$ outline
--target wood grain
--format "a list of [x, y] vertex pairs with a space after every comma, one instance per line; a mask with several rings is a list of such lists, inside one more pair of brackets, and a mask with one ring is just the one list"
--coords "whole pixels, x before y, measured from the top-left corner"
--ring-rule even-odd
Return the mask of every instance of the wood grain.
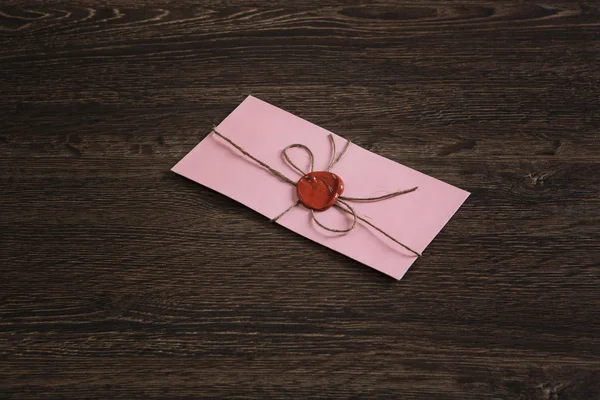
[[[600, 399], [600, 62], [600, 6], [592, 2], [381, 1], [374, 3], [335, 0], [325, 6], [313, 0], [267, 2], [132, 0], [98, 2], [87, 0], [42, 2], [6, 0], [0, 6], [0, 397], [14, 399], [47, 398], [214, 398]], [[250, 93], [342, 135], [375, 152], [472, 192], [471, 197], [400, 283], [275, 225], [230, 199], [178, 177], [168, 170]]]

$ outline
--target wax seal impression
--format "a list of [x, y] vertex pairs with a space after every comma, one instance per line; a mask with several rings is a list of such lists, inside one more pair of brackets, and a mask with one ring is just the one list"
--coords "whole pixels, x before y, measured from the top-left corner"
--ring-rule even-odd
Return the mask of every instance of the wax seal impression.
[[328, 209], [334, 205], [344, 190], [344, 184], [341, 178], [335, 174], [327, 171], [311, 172], [303, 176], [297, 183], [297, 195], [302, 205], [315, 211], [323, 211]]

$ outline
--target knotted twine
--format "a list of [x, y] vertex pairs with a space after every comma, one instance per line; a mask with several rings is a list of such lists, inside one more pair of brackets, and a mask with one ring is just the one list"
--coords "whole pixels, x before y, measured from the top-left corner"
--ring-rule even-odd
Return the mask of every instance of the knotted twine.
[[[315, 210], [310, 209], [314, 222], [322, 228], [328, 231], [338, 233], [345, 233], [354, 230], [358, 220], [364, 222], [394, 242], [411, 252], [417, 256], [421, 256], [421, 254], [396, 239], [364, 218], [358, 215], [353, 208], [346, 201], [363, 202], [373, 202], [388, 199], [415, 191], [419, 187], [415, 187], [405, 190], [400, 190], [380, 196], [360, 198], [356, 197], [339, 196], [336, 202], [332, 205], [353, 216], [353, 222], [347, 229], [337, 229], [328, 227], [322, 224], [316, 217]], [[230, 144], [245, 156], [251, 159], [281, 180], [296, 187], [297, 183], [283, 174], [262, 161], [253, 156], [240, 146], [224, 135], [218, 132], [214, 126], [212, 132]], [[306, 146], [302, 144], [290, 144], [282, 150], [282, 156], [291, 167], [297, 171], [303, 176], [307, 174], [292, 161], [288, 156], [287, 151], [292, 148], [301, 148], [308, 152], [310, 163], [310, 172], [314, 172], [314, 156], [311, 150]], [[348, 139], [340, 155], [336, 155], [336, 146], [333, 136], [329, 134], [332, 151], [331, 159], [326, 171], [330, 171], [340, 160], [349, 148], [351, 143]], [[281, 213], [270, 221], [274, 222], [300, 204], [300, 200], [298, 200]], [[332, 188], [325, 183], [331, 192]]]

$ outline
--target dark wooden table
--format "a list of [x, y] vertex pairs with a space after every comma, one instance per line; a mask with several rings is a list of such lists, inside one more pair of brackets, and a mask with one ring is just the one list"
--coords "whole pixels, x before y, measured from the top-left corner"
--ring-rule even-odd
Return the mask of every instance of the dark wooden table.
[[[207, 398], [600, 399], [600, 8], [597, 3], [440, 1], [331, 2], [327, 7], [315, 0], [266, 2], [133, 0], [109, 1], [100, 8], [91, 0], [26, 1], [11, 0], [0, 2], [0, 398]], [[169, 172], [170, 168], [250, 93], [342, 135], [375, 152], [472, 192], [472, 196], [399, 283], [274, 224], [234, 201]]]

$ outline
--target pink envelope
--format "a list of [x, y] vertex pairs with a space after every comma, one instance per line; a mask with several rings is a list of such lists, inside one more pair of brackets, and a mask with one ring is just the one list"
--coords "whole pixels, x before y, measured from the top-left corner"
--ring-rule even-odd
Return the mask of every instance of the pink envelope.
[[[418, 186], [418, 191], [375, 202], [349, 202], [357, 213], [399, 241], [419, 252], [423, 251], [468, 197], [469, 193], [352, 144], [331, 171], [343, 179], [345, 186], [344, 197], [372, 197]], [[212, 132], [172, 168], [174, 172], [223, 194], [272, 219], [297, 202], [296, 187], [284, 182]], [[296, 143], [306, 145], [314, 154], [315, 171], [326, 170], [331, 158], [332, 148], [328, 135], [332, 132], [249, 95], [216, 129], [255, 157], [296, 182], [302, 176], [283, 160], [281, 151], [287, 146]], [[401, 279], [417, 257], [360, 220], [353, 231], [341, 234], [324, 230], [312, 220], [310, 210], [299, 204], [276, 222], [297, 233], [397, 279]], [[353, 216], [334, 207], [316, 214], [321, 222], [328, 227], [344, 229], [352, 222]], [[289, 153], [295, 164], [308, 173], [309, 166], [307, 153], [299, 149], [291, 149]], [[344, 146], [347, 140], [333, 133], [338, 153]], [[272, 229], [266, 220], [264, 229]]]

